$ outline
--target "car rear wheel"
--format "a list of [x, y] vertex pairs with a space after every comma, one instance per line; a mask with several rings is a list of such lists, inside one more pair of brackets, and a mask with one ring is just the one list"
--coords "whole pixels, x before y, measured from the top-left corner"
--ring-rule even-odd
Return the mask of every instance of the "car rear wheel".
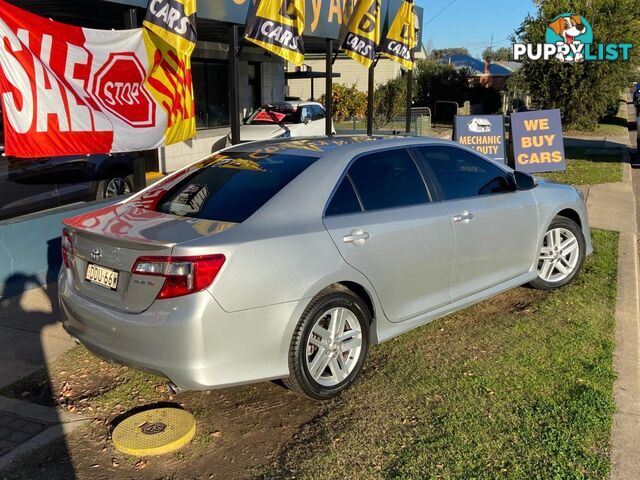
[[97, 185], [96, 199], [102, 199], [115, 197], [128, 194], [133, 192], [133, 184], [132, 175], [123, 173], [114, 173], [106, 179], [99, 181]]
[[290, 345], [289, 358], [290, 376], [284, 380], [285, 385], [300, 394], [316, 400], [326, 400], [335, 397], [355, 382], [362, 370], [368, 350], [370, 312], [364, 302], [347, 288], [343, 290], [330, 290], [315, 298], [306, 309], [297, 326]]
[[562, 287], [571, 282], [578, 274], [584, 261], [585, 251], [585, 240], [581, 228], [573, 221], [567, 218], [558, 216], [554, 218], [544, 237], [538, 260], [538, 278], [530, 283], [532, 287], [543, 290], [550, 290]]

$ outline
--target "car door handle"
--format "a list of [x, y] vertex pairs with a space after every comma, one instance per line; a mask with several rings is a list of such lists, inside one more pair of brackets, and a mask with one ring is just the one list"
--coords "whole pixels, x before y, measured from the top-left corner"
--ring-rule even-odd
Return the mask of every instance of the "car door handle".
[[364, 230], [357, 228], [359, 229], [353, 229], [350, 234], [343, 237], [343, 243], [351, 243], [356, 246], [360, 246], [364, 245], [365, 241], [371, 238], [371, 236], [368, 232], [362, 231]]
[[461, 214], [453, 216], [453, 221], [456, 222], [465, 222], [467, 223], [475, 217], [472, 213], [466, 211]]

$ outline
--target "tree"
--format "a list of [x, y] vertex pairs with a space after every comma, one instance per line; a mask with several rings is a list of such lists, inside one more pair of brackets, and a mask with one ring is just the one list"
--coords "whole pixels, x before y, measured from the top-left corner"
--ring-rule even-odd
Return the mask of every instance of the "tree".
[[[537, 104], [543, 108], [559, 108], [566, 128], [592, 130], [596, 127], [598, 120], [618, 104], [619, 95], [637, 71], [638, 61], [638, 50], [633, 48], [630, 61], [589, 61], [575, 64], [541, 60], [535, 61], [524, 59], [522, 68], [514, 82], [529, 93]], [[639, 9], [637, 0], [546, 0], [539, 3], [539, 9], [536, 16], [528, 16], [516, 33], [516, 42], [521, 43], [544, 43], [547, 26], [555, 16], [567, 12], [577, 12], [588, 20], [593, 28], [594, 44], [607, 43], [637, 43], [640, 33]]]
[[433, 49], [431, 52], [431, 59], [437, 60], [453, 55], [471, 55], [467, 48], [463, 47], [454, 47], [456, 48]]
[[511, 47], [502, 47], [494, 50], [490, 48], [485, 49], [482, 54], [482, 59], [487, 59], [493, 62], [505, 61], [509, 61], [513, 60], [513, 52]]
[[[333, 118], [337, 121], [343, 121], [352, 117], [362, 118], [366, 116], [367, 100], [367, 94], [358, 90], [355, 84], [349, 87], [342, 84], [333, 84], [332, 92]], [[318, 101], [325, 105], [325, 95], [323, 94]]]
[[406, 77], [398, 77], [376, 87], [374, 94], [374, 101], [373, 124], [374, 128], [378, 129], [386, 125], [392, 121], [406, 109], [406, 91], [407, 84]]
[[461, 104], [468, 99], [468, 93], [472, 78], [471, 72], [466, 69], [457, 69], [450, 65], [429, 61], [417, 61], [414, 77], [416, 82], [415, 96], [417, 105], [429, 107], [434, 113], [435, 101], [453, 101]]

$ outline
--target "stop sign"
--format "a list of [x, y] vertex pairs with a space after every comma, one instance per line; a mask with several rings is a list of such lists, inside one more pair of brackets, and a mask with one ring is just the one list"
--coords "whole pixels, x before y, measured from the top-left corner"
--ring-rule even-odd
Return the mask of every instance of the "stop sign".
[[144, 86], [145, 70], [140, 61], [133, 52], [111, 53], [105, 64], [95, 74], [93, 85], [93, 93], [96, 99], [100, 102], [101, 106], [131, 126], [138, 128], [151, 127], [155, 125], [155, 114], [156, 104]]

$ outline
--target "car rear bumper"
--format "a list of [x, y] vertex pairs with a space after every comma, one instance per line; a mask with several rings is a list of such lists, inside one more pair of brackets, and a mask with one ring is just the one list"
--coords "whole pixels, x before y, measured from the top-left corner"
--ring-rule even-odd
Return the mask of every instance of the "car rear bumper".
[[288, 353], [290, 340], [304, 302], [292, 302], [233, 313], [225, 312], [207, 291], [168, 300], [157, 300], [145, 312], [134, 314], [126, 313], [98, 303], [77, 292], [63, 267], [59, 280], [59, 297], [65, 330], [95, 354], [111, 360], [166, 376], [179, 388], [185, 390], [203, 390], [286, 377], [288, 373]]

